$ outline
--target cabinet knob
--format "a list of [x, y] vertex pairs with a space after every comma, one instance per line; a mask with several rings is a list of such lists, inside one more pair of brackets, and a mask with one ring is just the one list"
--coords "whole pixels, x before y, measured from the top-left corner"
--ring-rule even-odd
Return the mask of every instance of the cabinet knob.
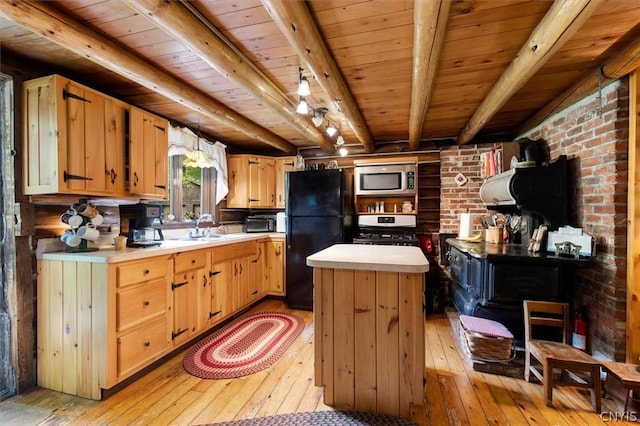
[[148, 301], [144, 301], [143, 304], [145, 306], [149, 306], [150, 304], [151, 303], [147, 300]]
[[147, 347], [151, 346], [150, 345], [150, 342], [146, 341], [145, 343], [144, 341], [144, 346]]
[[144, 275], [148, 275], [150, 272], [150, 270], [149, 269], [145, 269], [144, 274]]
[[195, 264], [196, 262], [195, 258], [194, 260], [193, 258], [191, 261], [192, 264]]

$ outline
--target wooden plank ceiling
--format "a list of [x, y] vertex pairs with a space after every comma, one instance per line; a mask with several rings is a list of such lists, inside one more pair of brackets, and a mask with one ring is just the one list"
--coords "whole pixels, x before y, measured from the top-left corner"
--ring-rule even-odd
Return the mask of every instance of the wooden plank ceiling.
[[230, 151], [288, 155], [304, 148], [305, 155], [334, 155], [336, 137], [329, 138], [323, 130], [327, 122], [316, 128], [309, 117], [295, 113], [299, 67], [312, 84], [308, 103], [315, 108], [327, 108], [326, 118], [337, 126], [351, 153], [381, 152], [393, 142], [394, 149], [415, 150], [446, 144], [510, 140], [560, 109], [635, 68], [640, 48], [640, 2], [624, 0], [491, 1], [333, 0], [311, 1], [273, 0], [210, 0], [165, 2], [161, 0], [73, 0], [38, 2], [0, 0], [0, 46], [3, 62], [24, 66], [32, 75], [58, 73], [191, 128], [200, 128], [208, 137], [227, 144]]

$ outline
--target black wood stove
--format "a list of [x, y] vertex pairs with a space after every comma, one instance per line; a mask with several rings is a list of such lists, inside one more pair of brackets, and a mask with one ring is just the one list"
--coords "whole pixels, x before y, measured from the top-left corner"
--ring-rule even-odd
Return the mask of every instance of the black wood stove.
[[521, 345], [523, 340], [523, 300], [528, 299], [552, 301], [569, 301], [574, 267], [588, 260], [568, 258], [545, 253], [532, 253], [528, 251], [528, 245], [533, 229], [543, 224], [554, 230], [568, 223], [567, 157], [561, 156], [558, 160], [546, 166], [515, 169], [487, 180], [481, 190], [481, 197], [488, 209], [505, 213], [521, 215], [528, 224], [527, 231], [522, 235], [518, 244], [471, 243], [451, 238], [445, 240], [443, 258], [449, 265], [448, 269], [451, 279], [449, 290], [453, 304], [460, 313], [491, 319], [503, 323], [514, 335], [516, 343]]

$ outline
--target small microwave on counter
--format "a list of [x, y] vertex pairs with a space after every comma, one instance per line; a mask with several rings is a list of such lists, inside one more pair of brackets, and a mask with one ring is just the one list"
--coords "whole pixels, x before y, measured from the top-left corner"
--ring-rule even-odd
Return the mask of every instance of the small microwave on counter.
[[257, 215], [255, 216], [247, 216], [245, 223], [245, 232], [249, 233], [270, 232], [276, 232], [276, 217], [273, 215]]
[[388, 163], [386, 164], [375, 164], [357, 165], [355, 168], [355, 189], [356, 195], [379, 195], [383, 196], [404, 195], [415, 195], [416, 191], [416, 175], [417, 163]]

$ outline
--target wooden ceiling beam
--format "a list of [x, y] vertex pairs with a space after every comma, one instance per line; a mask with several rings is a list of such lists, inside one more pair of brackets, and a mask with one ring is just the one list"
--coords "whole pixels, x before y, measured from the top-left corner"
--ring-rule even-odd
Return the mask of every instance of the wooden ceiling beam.
[[67, 49], [120, 75], [222, 124], [292, 155], [298, 148], [294, 145], [185, 83], [159, 70], [152, 65], [120, 47], [86, 26], [55, 9], [51, 3], [38, 1], [30, 2], [21, 2], [0, 0], [0, 12], [7, 18], [31, 31], [44, 37]]
[[282, 117], [306, 138], [326, 151], [332, 153], [334, 149], [333, 144], [327, 140], [322, 132], [313, 126], [308, 116], [299, 114], [295, 111], [295, 104], [283, 94], [276, 84], [257, 71], [255, 66], [238, 53], [195, 16], [178, 2], [174, 1], [154, 0], [124, 0], [128, 5], [150, 20], [159, 28], [166, 32], [188, 48], [209, 65], [222, 75], [239, 85], [249, 93], [272, 108], [274, 112]]
[[278, 0], [262, 0], [263, 5], [290, 44], [294, 47], [299, 56], [313, 74], [324, 92], [337, 104], [339, 109], [346, 119], [358, 140], [364, 147], [366, 152], [373, 152], [375, 147], [372, 137], [361, 112], [347, 84], [329, 50], [311, 14], [304, 1]]
[[521, 134], [535, 127], [554, 114], [572, 105], [597, 90], [600, 85], [604, 86], [631, 73], [634, 70], [640, 68], [640, 39], [636, 39], [628, 43], [624, 49], [609, 59], [600, 67], [593, 68], [584, 74], [581, 78], [562, 94], [551, 101], [518, 128], [517, 134]]
[[458, 145], [467, 144], [487, 123], [495, 114], [552, 56], [555, 52], [577, 32], [596, 9], [602, 0], [556, 0], [532, 33], [527, 42], [523, 45], [514, 59], [492, 88], [463, 129], [457, 140]]
[[422, 137], [424, 122], [429, 105], [444, 39], [451, 4], [449, 0], [435, 0], [431, 1], [418, 1], [414, 3], [414, 31], [413, 54], [413, 68], [409, 128], [409, 149], [414, 150], [419, 148]]

